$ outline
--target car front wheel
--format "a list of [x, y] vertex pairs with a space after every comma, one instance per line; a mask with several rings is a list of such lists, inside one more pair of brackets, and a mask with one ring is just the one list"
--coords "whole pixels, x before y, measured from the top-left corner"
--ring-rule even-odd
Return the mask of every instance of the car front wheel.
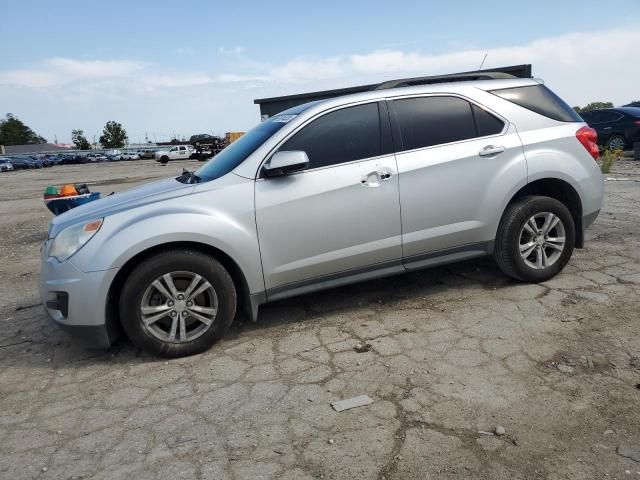
[[146, 259], [135, 268], [125, 282], [120, 299], [120, 314], [123, 327], [130, 340], [141, 349], [161, 356], [176, 357], [191, 355], [207, 350], [223, 336], [234, 319], [236, 307], [236, 292], [233, 281], [225, 268], [215, 259], [201, 252], [187, 249], [181, 249], [163, 252]]
[[553, 198], [541, 196], [527, 196], [509, 205], [502, 218], [496, 239], [495, 250], [495, 257], [498, 265], [504, 273], [518, 280], [529, 282], [541, 282], [552, 278], [566, 266], [572, 254], [575, 243], [575, 225], [570, 212], [564, 204]]

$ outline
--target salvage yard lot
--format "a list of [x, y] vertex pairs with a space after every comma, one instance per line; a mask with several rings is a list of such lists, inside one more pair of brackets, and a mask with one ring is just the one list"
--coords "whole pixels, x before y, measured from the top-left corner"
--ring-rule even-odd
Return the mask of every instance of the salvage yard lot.
[[[257, 324], [238, 322], [224, 339], [205, 354], [167, 362], [142, 353], [122, 339], [109, 352], [84, 349], [49, 322], [38, 301], [39, 246], [45, 236], [50, 215], [40, 198], [46, 184], [83, 183], [105, 194], [198, 167], [198, 162], [173, 162], [164, 168], [152, 161], [65, 166], [0, 174], [0, 478], [182, 478], [223, 479], [286, 478], [364, 479], [481, 478], [640, 478], [640, 164], [617, 162], [607, 182], [604, 211], [587, 234], [586, 249], [577, 251], [563, 274], [542, 285], [518, 284], [501, 274], [490, 258], [335, 289], [262, 307]], [[372, 404], [336, 413], [329, 403], [363, 394], [374, 400]], [[485, 435], [499, 426], [507, 431], [503, 436]]]

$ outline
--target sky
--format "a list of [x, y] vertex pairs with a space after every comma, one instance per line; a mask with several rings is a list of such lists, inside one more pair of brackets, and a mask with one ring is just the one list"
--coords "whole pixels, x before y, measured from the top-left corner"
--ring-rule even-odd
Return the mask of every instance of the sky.
[[72, 129], [83, 129], [90, 141], [100, 136], [104, 123], [113, 119], [123, 124], [131, 141], [162, 141], [194, 134], [247, 130], [260, 121], [259, 110], [253, 99], [378, 82], [396, 78], [476, 70], [486, 53], [484, 68], [531, 62], [534, 74], [572, 105], [583, 105], [592, 101], [613, 101], [617, 106], [640, 98], [640, 0], [609, 0], [605, 3], [585, 0], [504, 0], [412, 1], [262, 1], [138, 1], [0, 0], [0, 116], [11, 112], [50, 141], [69, 142]]

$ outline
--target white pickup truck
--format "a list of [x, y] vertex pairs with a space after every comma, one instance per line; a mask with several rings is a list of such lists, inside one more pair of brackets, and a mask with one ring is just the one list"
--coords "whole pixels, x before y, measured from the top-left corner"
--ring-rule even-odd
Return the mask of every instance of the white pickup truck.
[[174, 146], [170, 148], [156, 151], [155, 156], [155, 160], [162, 163], [166, 163], [170, 160], [189, 159], [191, 152], [191, 147], [189, 146], [179, 145], [181, 146]]

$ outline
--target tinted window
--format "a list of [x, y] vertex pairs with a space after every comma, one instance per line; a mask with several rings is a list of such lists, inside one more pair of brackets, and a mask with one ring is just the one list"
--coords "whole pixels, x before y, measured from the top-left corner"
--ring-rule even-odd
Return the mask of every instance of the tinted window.
[[601, 115], [600, 122], [606, 123], [607, 122], [614, 122], [619, 120], [624, 116], [616, 112], [601, 112]]
[[476, 123], [478, 135], [480, 137], [500, 134], [504, 127], [504, 123], [499, 119], [485, 110], [474, 105], [471, 105]]
[[315, 168], [353, 161], [381, 155], [381, 137], [378, 107], [377, 102], [346, 108], [329, 113], [311, 122], [282, 145], [279, 150], [284, 151], [300, 150], [306, 152], [310, 163], [309, 168]]
[[581, 115], [587, 122], [594, 125], [615, 121], [619, 120], [623, 116], [620, 114], [615, 112], [605, 111], [596, 111], [598, 110], [590, 112], [587, 116], [587, 114]]
[[579, 114], [584, 121], [587, 122], [592, 122], [593, 120], [593, 116], [592, 112], [580, 112], [580, 114]]
[[420, 97], [394, 101], [404, 150], [408, 150], [463, 140], [476, 137], [476, 129], [470, 103], [457, 97]]
[[582, 118], [568, 105], [559, 97], [544, 85], [534, 85], [522, 87], [494, 90], [489, 93], [491, 93], [527, 109], [552, 119], [564, 122], [583, 122]]

